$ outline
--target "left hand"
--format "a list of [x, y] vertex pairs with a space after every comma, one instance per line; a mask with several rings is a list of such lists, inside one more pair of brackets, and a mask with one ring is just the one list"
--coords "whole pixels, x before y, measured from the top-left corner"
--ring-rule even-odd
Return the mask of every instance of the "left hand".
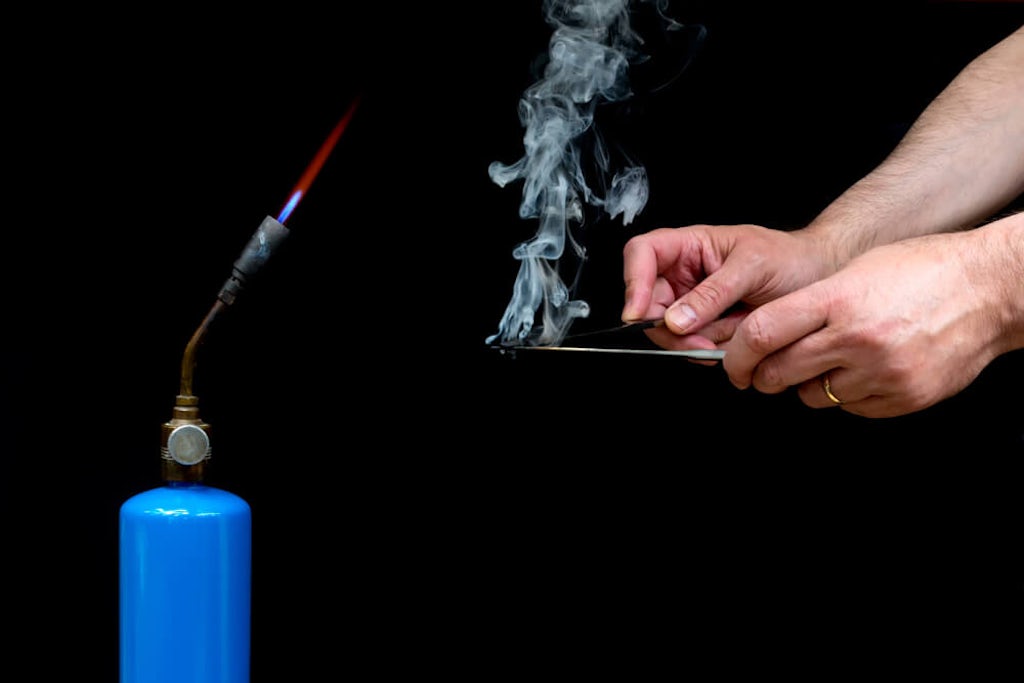
[[749, 312], [723, 347], [727, 352], [722, 364], [733, 385], [773, 394], [797, 385], [800, 398], [809, 407], [822, 408], [835, 406], [822, 387], [827, 372], [833, 395], [842, 400], [842, 410], [868, 417], [898, 416], [926, 408], [964, 389], [1001, 350], [995, 342], [1000, 333], [994, 279], [978, 245], [971, 242], [980, 230], [915, 238], [870, 250], [831, 276], [769, 302]]

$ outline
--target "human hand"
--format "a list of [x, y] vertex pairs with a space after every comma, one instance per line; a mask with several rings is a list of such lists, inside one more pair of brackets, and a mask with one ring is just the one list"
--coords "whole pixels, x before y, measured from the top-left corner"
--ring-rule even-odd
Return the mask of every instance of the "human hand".
[[1008, 349], [1005, 343], [1008, 312], [1007, 300], [1021, 287], [1005, 286], [1021, 273], [1009, 267], [1005, 278], [992, 271], [998, 262], [983, 230], [926, 236], [876, 248], [858, 257], [834, 275], [761, 306], [740, 323], [725, 348], [723, 366], [735, 386], [774, 394], [796, 385], [801, 400], [810, 407], [822, 408], [836, 405], [825, 391], [824, 380], [845, 411], [868, 417], [896, 416], [921, 410], [955, 394], [971, 383], [993, 358]]
[[646, 331], [647, 336], [662, 349], [710, 349], [731, 338], [736, 327], [750, 309], [795, 290], [833, 272], [835, 268], [821, 239], [799, 231], [787, 232], [748, 224], [719, 226], [703, 225], [658, 229], [631, 238], [624, 247], [625, 302], [622, 314], [623, 321], [665, 318], [665, 325]]

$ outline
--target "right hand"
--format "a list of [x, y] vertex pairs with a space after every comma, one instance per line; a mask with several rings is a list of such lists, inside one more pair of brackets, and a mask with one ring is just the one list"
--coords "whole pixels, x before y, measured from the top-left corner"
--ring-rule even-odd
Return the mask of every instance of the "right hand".
[[821, 238], [800, 230], [789, 232], [745, 223], [741, 225], [695, 225], [677, 228], [660, 228], [631, 238], [624, 247], [625, 302], [621, 317], [625, 321], [665, 318], [665, 325], [647, 330], [648, 337], [661, 348], [677, 350], [712, 347], [730, 340], [736, 327], [751, 309], [836, 272], [835, 262]]

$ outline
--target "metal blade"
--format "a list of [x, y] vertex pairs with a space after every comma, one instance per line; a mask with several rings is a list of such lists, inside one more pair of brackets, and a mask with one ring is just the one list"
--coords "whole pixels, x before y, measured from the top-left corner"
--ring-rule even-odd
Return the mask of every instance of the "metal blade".
[[672, 350], [660, 349], [628, 349], [612, 348], [565, 346], [512, 346], [506, 348], [513, 351], [556, 351], [623, 354], [673, 356], [704, 360], [721, 360], [725, 355], [725, 351], [716, 349]]

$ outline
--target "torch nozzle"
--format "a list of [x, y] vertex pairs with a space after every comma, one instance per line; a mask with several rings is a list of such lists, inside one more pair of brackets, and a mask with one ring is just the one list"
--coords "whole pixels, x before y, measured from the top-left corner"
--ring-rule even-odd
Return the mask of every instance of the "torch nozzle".
[[227, 305], [232, 305], [249, 278], [253, 277], [262, 267], [279, 245], [287, 236], [289, 232], [285, 226], [271, 216], [267, 216], [250, 239], [239, 258], [235, 261], [231, 275], [222, 288], [217, 298]]

